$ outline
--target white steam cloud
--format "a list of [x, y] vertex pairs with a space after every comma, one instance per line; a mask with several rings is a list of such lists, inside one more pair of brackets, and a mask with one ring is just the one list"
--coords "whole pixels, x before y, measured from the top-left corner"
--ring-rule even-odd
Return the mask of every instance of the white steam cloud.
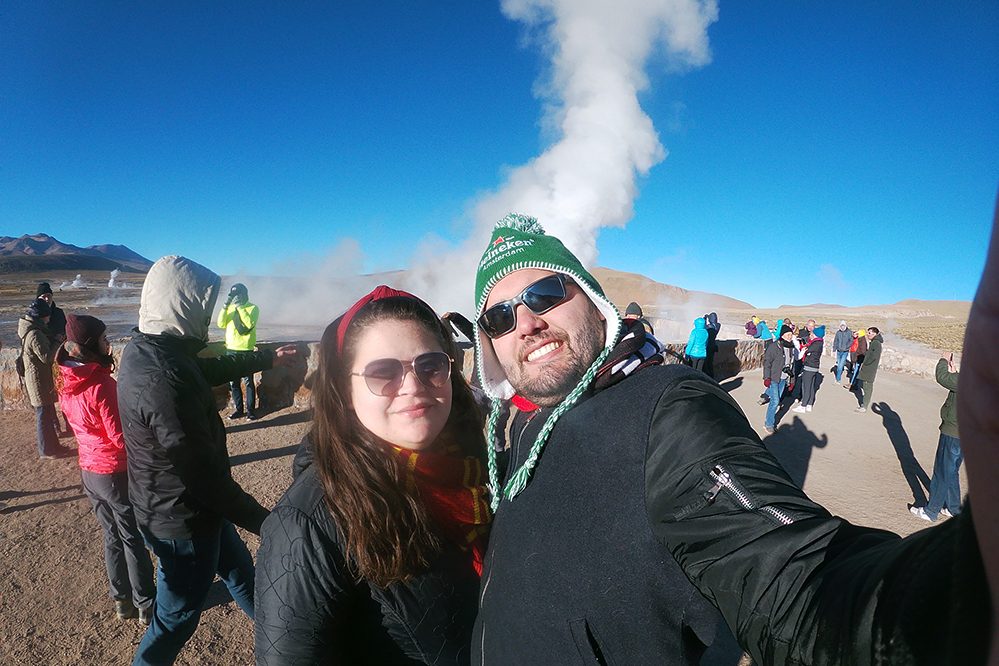
[[[475, 267], [494, 223], [510, 211], [536, 216], [549, 233], [559, 237], [587, 266], [596, 263], [598, 231], [604, 227], [623, 227], [633, 215], [633, 203], [638, 191], [637, 180], [667, 156], [650, 117], [641, 108], [638, 95], [650, 85], [644, 70], [653, 56], [672, 71], [702, 66], [710, 61], [707, 28], [719, 17], [716, 0], [500, 0], [504, 15], [527, 26], [530, 36], [551, 58], [550, 67], [536, 88], [544, 106], [542, 124], [554, 141], [536, 158], [509, 171], [506, 181], [496, 190], [470, 202], [473, 225], [467, 238], [456, 248], [433, 236], [415, 248], [409, 272], [391, 283], [421, 296], [440, 311], [457, 310], [471, 316]], [[334, 261], [321, 263], [309, 280], [325, 290], [321, 296], [296, 283], [274, 288], [246, 277], [252, 298], [284, 321], [330, 320], [363, 293], [361, 285], [347, 282], [360, 248], [340, 248]], [[336, 295], [328, 293], [332, 277], [339, 281]], [[303, 303], [311, 302], [316, 312], [303, 313]], [[303, 275], [301, 265], [293, 273]]]
[[633, 203], [637, 193], [637, 179], [667, 156], [651, 120], [639, 104], [638, 94], [649, 86], [644, 67], [654, 53], [663, 53], [672, 69], [702, 66], [711, 60], [706, 29], [718, 18], [717, 5], [714, 1], [677, 0], [503, 0], [503, 14], [536, 30], [552, 58], [550, 79], [540, 88], [546, 103], [545, 125], [556, 128], [560, 139], [531, 161], [514, 169], [501, 189], [479, 201], [473, 215], [479, 224], [490, 225], [511, 210], [535, 216], [586, 264], [596, 262], [598, 230], [603, 227], [623, 227], [633, 215]]
[[672, 70], [702, 66], [710, 61], [707, 29], [719, 16], [715, 0], [621, 0], [611, 3], [604, 0], [502, 0], [502, 12], [509, 18], [524, 23], [551, 58], [551, 68], [537, 88], [546, 108], [542, 123], [556, 140], [536, 158], [511, 170], [500, 188], [472, 202], [473, 231], [461, 247], [443, 257], [438, 253], [432, 260], [415, 258], [414, 274], [429, 301], [437, 307], [471, 310], [472, 285], [475, 268], [493, 224], [511, 211], [536, 216], [549, 233], [559, 237], [587, 266], [596, 263], [598, 233], [602, 227], [623, 227], [633, 215], [633, 203], [638, 191], [637, 180], [667, 156], [649, 116], [642, 110], [637, 96], [649, 86], [645, 68], [652, 55], [661, 55]]

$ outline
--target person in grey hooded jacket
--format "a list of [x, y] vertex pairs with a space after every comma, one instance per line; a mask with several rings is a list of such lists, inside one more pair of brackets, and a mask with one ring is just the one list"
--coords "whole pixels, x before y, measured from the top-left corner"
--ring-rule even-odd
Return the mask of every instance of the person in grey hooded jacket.
[[238, 604], [252, 619], [254, 572], [252, 557], [234, 528], [234, 524], [257, 534], [268, 512], [231, 477], [224, 429], [211, 387], [278, 365], [289, 365], [296, 356], [293, 346], [235, 357], [202, 358], [199, 354], [206, 346], [210, 319], [220, 287], [220, 276], [185, 257], [167, 256], [154, 263], [145, 280], [140, 303], [139, 326], [122, 354], [118, 382], [118, 400], [127, 452], [130, 496], [139, 528], [158, 559], [158, 580], [152, 621], [135, 653], [133, 664], [171, 664], [197, 627], [201, 610], [217, 572]]

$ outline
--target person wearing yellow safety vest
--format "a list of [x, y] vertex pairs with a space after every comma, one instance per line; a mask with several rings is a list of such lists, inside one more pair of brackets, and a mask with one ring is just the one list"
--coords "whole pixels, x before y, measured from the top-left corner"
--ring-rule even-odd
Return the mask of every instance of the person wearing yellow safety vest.
[[[236, 283], [231, 287], [228, 297], [219, 314], [217, 325], [225, 331], [225, 344], [228, 355], [241, 355], [254, 351], [256, 340], [256, 326], [259, 315], [259, 307], [249, 302], [247, 287], [241, 283]], [[255, 408], [255, 388], [253, 375], [241, 379], [246, 385], [246, 406], [245, 414], [240, 380], [230, 382], [231, 395], [235, 410], [228, 418], [232, 420], [245, 417], [250, 420], [256, 419]]]

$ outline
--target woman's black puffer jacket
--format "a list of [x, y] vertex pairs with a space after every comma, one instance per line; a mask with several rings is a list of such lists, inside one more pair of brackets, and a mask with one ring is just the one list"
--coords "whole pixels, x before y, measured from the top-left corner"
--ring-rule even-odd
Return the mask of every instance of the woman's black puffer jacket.
[[258, 665], [366, 664], [391, 665], [432, 664], [446, 666], [470, 663], [470, 635], [476, 614], [479, 579], [472, 568], [468, 555], [448, 547], [429, 570], [407, 583], [395, 583], [383, 589], [356, 579], [346, 566], [341, 538], [323, 499], [322, 485], [307, 455], [296, 456], [296, 479], [263, 524], [256, 568], [255, 607], [255, 656]]

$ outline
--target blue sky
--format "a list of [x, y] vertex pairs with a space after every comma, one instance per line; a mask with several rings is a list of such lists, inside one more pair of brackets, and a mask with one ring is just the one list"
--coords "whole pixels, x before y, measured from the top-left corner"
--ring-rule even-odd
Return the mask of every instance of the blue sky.
[[[425, 3], [2, 3], [0, 14], [0, 235], [45, 232], [74, 244], [122, 243], [150, 258], [180, 252], [222, 273], [283, 271], [343, 254], [344, 243], [359, 243], [356, 268], [368, 272], [406, 267], [428, 237], [456, 245], [471, 234], [475, 204], [561, 137], [545, 110], [558, 101], [544, 16], [530, 28], [510, 8], [533, 0], [511, 0], [505, 15], [498, 3], [453, 1]], [[723, 293], [765, 307], [790, 302], [888, 303], [905, 298], [971, 299], [980, 276], [999, 182], [999, 9], [997, 3], [722, 3], [706, 31], [711, 61], [682, 65], [660, 45], [640, 60], [648, 84], [637, 96], [668, 155], [637, 178], [637, 196], [625, 227], [598, 229], [598, 263], [687, 288]]]

